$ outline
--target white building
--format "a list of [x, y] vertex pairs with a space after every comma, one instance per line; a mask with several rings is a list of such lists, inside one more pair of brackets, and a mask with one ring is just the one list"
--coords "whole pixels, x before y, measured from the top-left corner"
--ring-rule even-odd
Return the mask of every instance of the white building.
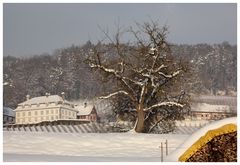
[[27, 99], [26, 101], [19, 104], [18, 103], [18, 107], [15, 109], [16, 115], [16, 124], [20, 124], [37, 123], [44, 121], [50, 121], [62, 119], [76, 119], [77, 117], [77, 110], [75, 109], [73, 104], [64, 99], [64, 92], [62, 96], [46, 94], [46, 96], [37, 97], [33, 98], [30, 99], [29, 95], [27, 95]]

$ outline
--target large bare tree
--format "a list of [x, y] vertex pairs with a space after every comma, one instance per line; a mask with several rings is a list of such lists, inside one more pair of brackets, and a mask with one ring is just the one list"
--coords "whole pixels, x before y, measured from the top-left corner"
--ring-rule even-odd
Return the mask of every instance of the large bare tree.
[[[118, 95], [126, 96], [134, 107], [130, 110], [135, 112], [136, 116], [136, 120], [134, 128], [136, 132], [146, 132], [145, 127], [146, 120], [158, 109], [177, 110], [182, 111], [187, 104], [186, 100], [182, 99], [185, 94], [182, 84], [186, 73], [188, 69], [188, 65], [181, 60], [176, 60], [172, 57], [170, 47], [166, 39], [168, 31], [166, 26], [162, 27], [153, 21], [149, 23], [137, 24], [136, 28], [131, 28], [127, 31], [125, 33], [133, 35], [134, 40], [132, 42], [124, 43], [119, 40], [123, 34], [122, 28], [117, 28], [117, 33], [112, 37], [105, 31], [103, 31], [107, 39], [110, 41], [111, 49], [95, 46], [89, 53], [88, 59], [86, 61], [92, 69], [97, 70], [107, 79], [110, 81], [115, 82], [115, 86], [114, 90], [99, 98], [108, 99], [112, 97], [116, 97]], [[160, 114], [160, 117], [156, 117], [155, 121], [149, 129], [152, 129], [163, 119]]]

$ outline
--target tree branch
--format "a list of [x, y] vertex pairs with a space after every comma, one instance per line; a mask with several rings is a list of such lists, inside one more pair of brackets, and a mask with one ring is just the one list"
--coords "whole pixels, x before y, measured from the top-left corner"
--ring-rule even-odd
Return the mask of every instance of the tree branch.
[[182, 108], [183, 108], [184, 105], [183, 105], [179, 103], [173, 102], [169, 101], [171, 102], [164, 102], [158, 103], [148, 108], [145, 108], [144, 110], [145, 112], [153, 109], [154, 108], [164, 106], [171, 106], [169, 107], [174, 106], [176, 106]]
[[162, 118], [160, 119], [156, 121], [158, 122], [154, 123], [154, 125], [148, 130], [148, 134], [149, 133], [161, 122]]
[[110, 94], [106, 96], [102, 96], [98, 98], [100, 99], [107, 99], [116, 95], [123, 94], [128, 96], [131, 97], [129, 93], [123, 90], [119, 91], [118, 91]]
[[178, 75], [182, 70], [178, 70], [169, 75], [165, 74], [162, 72], [158, 72], [158, 74], [166, 78], [172, 78]]

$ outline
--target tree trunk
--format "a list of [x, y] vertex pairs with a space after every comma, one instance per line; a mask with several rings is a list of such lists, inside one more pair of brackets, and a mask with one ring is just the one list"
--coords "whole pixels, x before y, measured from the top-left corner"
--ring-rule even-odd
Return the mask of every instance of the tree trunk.
[[135, 125], [135, 131], [139, 133], [142, 133], [144, 130], [144, 124], [145, 112], [141, 109], [140, 108], [137, 112], [137, 119]]

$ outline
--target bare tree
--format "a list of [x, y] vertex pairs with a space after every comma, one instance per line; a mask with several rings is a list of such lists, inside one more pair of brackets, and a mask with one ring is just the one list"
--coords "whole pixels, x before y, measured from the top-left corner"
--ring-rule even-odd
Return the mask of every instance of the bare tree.
[[[138, 29], [136, 30], [130, 27], [130, 33], [134, 35], [135, 39], [133, 43], [124, 44], [120, 42], [120, 37], [122, 33], [120, 27], [115, 35], [112, 39], [107, 32], [105, 35], [110, 41], [114, 48], [114, 55], [118, 55], [114, 60], [110, 60], [110, 55], [107, 55], [107, 52], [100, 48], [95, 48], [90, 52], [87, 60], [86, 60], [90, 67], [98, 70], [110, 80], [116, 82], [116, 90], [105, 96], [101, 96], [102, 99], [107, 99], [119, 95], [125, 95], [130, 99], [136, 113], [136, 122], [134, 128], [136, 132], [145, 132], [145, 122], [146, 120], [154, 110], [161, 108], [169, 109], [176, 109], [181, 110], [188, 104], [183, 102], [182, 96], [186, 93], [182, 91], [180, 94], [176, 94], [181, 85], [176, 86], [176, 84], [180, 84], [180, 81], [187, 69], [183, 62], [176, 62], [171, 55], [170, 46], [166, 41], [166, 37], [168, 32], [166, 27], [161, 27], [155, 22], [150, 22], [152, 23], [137, 24]], [[156, 123], [160, 121], [157, 120]]]

